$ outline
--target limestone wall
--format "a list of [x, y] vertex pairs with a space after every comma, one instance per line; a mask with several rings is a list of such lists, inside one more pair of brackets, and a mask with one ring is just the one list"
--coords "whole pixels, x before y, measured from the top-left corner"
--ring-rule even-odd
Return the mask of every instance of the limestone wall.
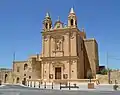
[[97, 69], [96, 65], [97, 67], [99, 63], [98, 56], [98, 48], [97, 43], [95, 39], [85, 39], [84, 42], [85, 47], [87, 54], [88, 57], [88, 61], [92, 70], [93, 76], [95, 79], [96, 75], [96, 67]]
[[[120, 72], [118, 71], [112, 71], [110, 75], [111, 75], [110, 78], [113, 84], [115, 83], [115, 80], [117, 80], [117, 81], [120, 85]], [[97, 79], [99, 80], [101, 84], [105, 84], [103, 83], [107, 84], [108, 82], [108, 75], [97, 75]]]

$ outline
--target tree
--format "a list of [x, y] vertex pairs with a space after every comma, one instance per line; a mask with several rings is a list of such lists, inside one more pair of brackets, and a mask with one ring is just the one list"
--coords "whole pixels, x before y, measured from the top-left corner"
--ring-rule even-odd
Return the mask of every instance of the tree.
[[90, 68], [87, 72], [87, 78], [90, 79], [90, 84], [91, 82], [92, 77], [93, 79], [92, 75], [92, 72]]
[[101, 72], [102, 75], [106, 75], [108, 71], [107, 69], [102, 69]]

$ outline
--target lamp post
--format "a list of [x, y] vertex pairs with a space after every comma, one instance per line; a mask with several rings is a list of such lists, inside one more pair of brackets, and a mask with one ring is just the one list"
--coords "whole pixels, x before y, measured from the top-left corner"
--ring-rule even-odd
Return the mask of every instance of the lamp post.
[[107, 64], [108, 76], [108, 82], [110, 85], [110, 70], [108, 66], [108, 51], [107, 53]]

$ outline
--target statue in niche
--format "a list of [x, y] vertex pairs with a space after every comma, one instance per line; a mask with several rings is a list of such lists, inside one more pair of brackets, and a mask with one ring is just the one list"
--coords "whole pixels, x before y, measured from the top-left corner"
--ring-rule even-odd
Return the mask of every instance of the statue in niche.
[[57, 41], [56, 44], [56, 50], [61, 50], [61, 45], [62, 45], [61, 41]]

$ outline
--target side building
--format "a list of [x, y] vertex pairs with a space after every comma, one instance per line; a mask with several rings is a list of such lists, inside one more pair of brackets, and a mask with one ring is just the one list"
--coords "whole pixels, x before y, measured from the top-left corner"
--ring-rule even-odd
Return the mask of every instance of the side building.
[[86, 60], [87, 62], [85, 63], [90, 63], [90, 67], [92, 71], [94, 79], [95, 77], [96, 79], [97, 68], [99, 68], [99, 63], [98, 50], [98, 46], [97, 41], [93, 38], [89, 39], [84, 39], [84, 45], [85, 49], [84, 47], [86, 54], [87, 52], [86, 58], [87, 56]]
[[0, 68], [0, 81], [2, 84], [7, 83], [13, 83], [12, 76], [13, 76], [12, 69], [2, 68]]
[[14, 61], [13, 64], [13, 83], [16, 84], [20, 83], [21, 84], [25, 84], [27, 80], [28, 79], [32, 79], [33, 80], [42, 78], [41, 77], [41, 73], [40, 75], [41, 71], [41, 64], [40, 55], [36, 54], [38, 55], [32, 56], [30, 56], [27, 61]]

